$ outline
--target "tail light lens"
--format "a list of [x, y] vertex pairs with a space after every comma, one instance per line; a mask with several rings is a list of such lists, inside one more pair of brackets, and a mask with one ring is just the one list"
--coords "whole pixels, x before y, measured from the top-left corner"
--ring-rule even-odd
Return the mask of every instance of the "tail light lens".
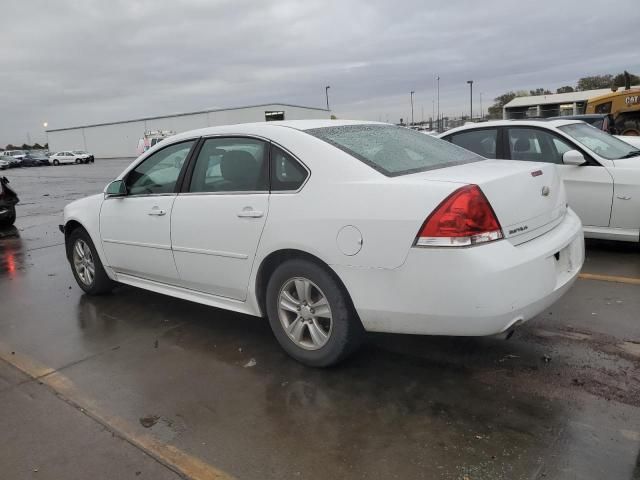
[[431, 214], [425, 221], [416, 238], [415, 245], [421, 247], [469, 246], [498, 240], [503, 238], [503, 233], [499, 222], [490, 204], [478, 185], [468, 185], [455, 191], [444, 200]]

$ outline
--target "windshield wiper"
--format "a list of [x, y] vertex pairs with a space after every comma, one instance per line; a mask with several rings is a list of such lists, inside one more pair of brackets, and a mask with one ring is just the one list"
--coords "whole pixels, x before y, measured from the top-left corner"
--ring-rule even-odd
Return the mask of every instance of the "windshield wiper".
[[619, 158], [622, 159], [629, 158], [637, 156], [640, 156], [640, 150], [633, 150], [635, 151], [631, 151], [625, 155]]

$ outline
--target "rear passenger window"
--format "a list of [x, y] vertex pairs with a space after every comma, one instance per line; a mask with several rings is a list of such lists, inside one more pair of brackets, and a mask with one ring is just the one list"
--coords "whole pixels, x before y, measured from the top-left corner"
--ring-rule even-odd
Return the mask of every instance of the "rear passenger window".
[[463, 132], [455, 134], [450, 137], [450, 141], [456, 145], [471, 151], [486, 158], [495, 159], [496, 157], [497, 133], [497, 129], [490, 129], [486, 128], [467, 132]]
[[271, 191], [294, 191], [300, 188], [308, 176], [308, 172], [298, 161], [278, 147], [272, 145], [271, 156]]
[[204, 141], [195, 165], [190, 185], [189, 192], [262, 192], [268, 190], [266, 153], [267, 145], [263, 141], [249, 138], [232, 137], [228, 138], [210, 138]]

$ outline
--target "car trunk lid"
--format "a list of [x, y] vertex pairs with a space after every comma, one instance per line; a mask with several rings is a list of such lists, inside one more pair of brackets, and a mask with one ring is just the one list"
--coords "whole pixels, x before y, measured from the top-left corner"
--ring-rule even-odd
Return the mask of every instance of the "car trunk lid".
[[566, 196], [563, 184], [553, 164], [500, 160], [488, 160], [479, 162], [424, 172], [416, 174], [429, 180], [443, 181], [478, 185], [490, 203], [500, 223], [505, 237], [515, 244], [520, 244], [544, 234], [559, 224], [567, 211]]

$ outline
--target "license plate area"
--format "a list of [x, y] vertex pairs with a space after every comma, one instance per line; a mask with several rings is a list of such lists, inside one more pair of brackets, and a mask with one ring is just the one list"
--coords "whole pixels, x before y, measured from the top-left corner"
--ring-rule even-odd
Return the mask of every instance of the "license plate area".
[[557, 286], [561, 286], [574, 276], [580, 265], [580, 261], [577, 242], [575, 241], [555, 253], [550, 258], [554, 263], [557, 281]]

